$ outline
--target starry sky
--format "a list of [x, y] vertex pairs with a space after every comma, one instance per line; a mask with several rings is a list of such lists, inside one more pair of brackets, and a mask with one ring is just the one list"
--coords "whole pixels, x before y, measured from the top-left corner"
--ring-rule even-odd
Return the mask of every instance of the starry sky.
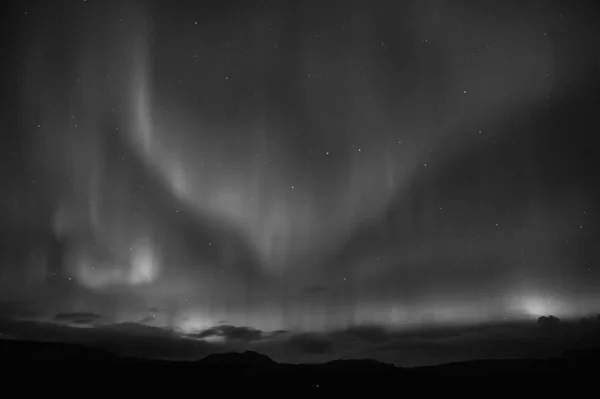
[[[592, 2], [494, 1], [201, 1], [10, 1], [3, 6], [0, 172], [0, 327], [7, 331], [16, 322], [35, 328], [107, 329], [122, 325], [138, 333], [182, 334], [203, 342], [241, 336], [249, 343], [269, 334], [330, 334], [373, 326], [396, 331], [526, 319], [551, 314], [567, 319], [600, 312], [600, 287], [596, 137], [600, 88], [600, 29], [595, 24], [599, 12]], [[296, 335], [289, 342], [303, 344], [305, 335]], [[323, 349], [313, 339], [307, 349]]]

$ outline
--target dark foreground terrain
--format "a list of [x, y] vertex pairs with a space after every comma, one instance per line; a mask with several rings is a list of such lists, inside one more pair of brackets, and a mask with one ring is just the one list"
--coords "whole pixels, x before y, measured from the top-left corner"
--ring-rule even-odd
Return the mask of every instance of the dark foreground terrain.
[[595, 395], [596, 388], [583, 395], [586, 390], [600, 382], [600, 351], [594, 350], [567, 353], [563, 357], [550, 359], [488, 360], [473, 361], [407, 369], [370, 360], [341, 360], [323, 364], [310, 364], [295, 365], [278, 363], [266, 356], [253, 352], [216, 354], [194, 362], [157, 361], [118, 357], [102, 350], [67, 344], [0, 340], [0, 372], [5, 390], [22, 393], [60, 394], [67, 396], [96, 395], [173, 395], [183, 394], [201, 397], [205, 395], [270, 393], [279, 395], [380, 393], [397, 397], [421, 393], [454, 394], [473, 394], [479, 396], [515, 395], [568, 394], [582, 396]]

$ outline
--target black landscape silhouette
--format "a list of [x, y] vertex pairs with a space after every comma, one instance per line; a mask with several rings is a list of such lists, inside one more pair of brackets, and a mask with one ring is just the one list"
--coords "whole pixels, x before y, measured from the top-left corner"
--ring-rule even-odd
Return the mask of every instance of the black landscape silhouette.
[[299, 364], [279, 363], [262, 354], [252, 351], [212, 354], [196, 361], [166, 361], [117, 356], [105, 350], [72, 344], [23, 341], [3, 338], [0, 342], [0, 363], [5, 376], [24, 375], [38, 382], [26, 388], [30, 391], [59, 392], [72, 385], [85, 389], [112, 392], [161, 392], [199, 385], [204, 389], [218, 389], [224, 392], [281, 392], [302, 393], [313, 392], [346, 394], [363, 390], [374, 392], [389, 389], [415, 389], [425, 392], [449, 392], [453, 390], [475, 391], [492, 387], [498, 392], [513, 389], [533, 389], [540, 393], [561, 387], [575, 391], [594, 380], [600, 356], [600, 349], [590, 349], [567, 351], [561, 356], [543, 359], [477, 360], [421, 367], [403, 368], [370, 359], [337, 360], [320, 364]]

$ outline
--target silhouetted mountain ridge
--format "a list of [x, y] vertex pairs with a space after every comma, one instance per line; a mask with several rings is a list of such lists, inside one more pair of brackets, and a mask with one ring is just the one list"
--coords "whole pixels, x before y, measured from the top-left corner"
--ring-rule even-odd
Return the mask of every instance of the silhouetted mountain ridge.
[[333, 369], [352, 370], [360, 369], [365, 370], [379, 370], [400, 369], [392, 364], [380, 362], [376, 360], [370, 359], [338, 359], [323, 364], [324, 367]]
[[0, 344], [1, 362], [11, 361], [17, 359], [26, 359], [29, 361], [92, 361], [118, 361], [124, 359], [109, 352], [103, 349], [89, 347], [73, 344], [50, 342], [20, 341], [16, 340], [0, 339]]
[[254, 366], [265, 367], [276, 366], [279, 364], [267, 356], [253, 351], [247, 351], [243, 352], [231, 352], [216, 354], [211, 354], [196, 362], [196, 364], [206, 366], [237, 366], [241, 365], [248, 366]]
[[[600, 351], [596, 349], [573, 352], [557, 358], [539, 359], [478, 360], [413, 368], [403, 368], [369, 359], [336, 360], [321, 364], [294, 364], [278, 363], [266, 355], [252, 351], [217, 353], [196, 361], [171, 361], [121, 357], [101, 349], [71, 344], [6, 340], [0, 339], [0, 362], [6, 378], [10, 378], [10, 373], [15, 373], [15, 378], [23, 373], [51, 383], [56, 383], [66, 376], [83, 384], [97, 384], [97, 376], [110, 376], [111, 386], [118, 384], [136, 389], [147, 389], [152, 392], [159, 387], [171, 388], [194, 381], [201, 381], [203, 387], [212, 386], [245, 392], [249, 389], [270, 390], [290, 389], [302, 392], [316, 389], [332, 393], [353, 392], [357, 389], [388, 388], [415, 386], [435, 389], [445, 389], [467, 377], [476, 377], [476, 384], [497, 384], [494, 386], [510, 386], [514, 384], [524, 384], [537, 387], [547, 386], [548, 379], [565, 384], [572, 381], [593, 381], [600, 358]], [[147, 382], [143, 387], [138, 386], [140, 381]]]

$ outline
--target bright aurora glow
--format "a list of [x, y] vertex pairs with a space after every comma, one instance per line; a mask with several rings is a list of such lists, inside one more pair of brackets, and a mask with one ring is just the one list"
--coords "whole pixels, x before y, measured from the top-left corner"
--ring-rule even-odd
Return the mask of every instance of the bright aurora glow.
[[[565, 319], [600, 312], [598, 288], [597, 207], [591, 132], [597, 128], [595, 97], [600, 63], [593, 13], [583, 5], [419, 1], [409, 2], [318, 2], [206, 3], [174, 5], [167, 2], [68, 2], [12, 4], [12, 36], [5, 44], [10, 60], [5, 67], [2, 152], [2, 255], [0, 266], [0, 316], [17, 320], [54, 320], [56, 314], [88, 312], [98, 316], [84, 326], [131, 322], [193, 334], [224, 323], [269, 332], [280, 330], [321, 333], [371, 324], [394, 329], [528, 319], [551, 313]], [[224, 338], [212, 335], [205, 340], [218, 344]]]

